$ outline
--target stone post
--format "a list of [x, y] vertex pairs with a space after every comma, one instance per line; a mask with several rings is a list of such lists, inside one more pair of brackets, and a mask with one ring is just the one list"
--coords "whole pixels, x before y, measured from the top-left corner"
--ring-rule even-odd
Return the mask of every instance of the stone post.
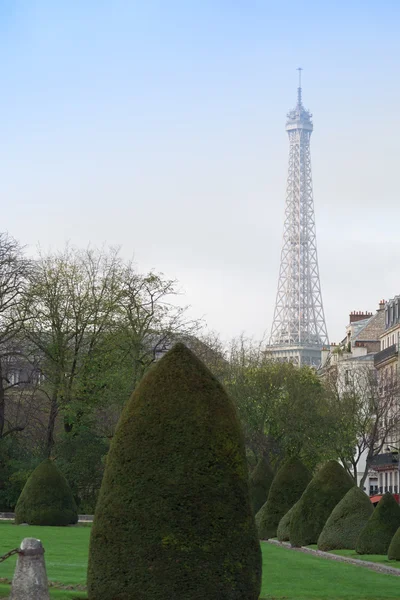
[[41, 541], [34, 538], [25, 538], [21, 544], [11, 588], [10, 600], [50, 600], [44, 556], [44, 550]]

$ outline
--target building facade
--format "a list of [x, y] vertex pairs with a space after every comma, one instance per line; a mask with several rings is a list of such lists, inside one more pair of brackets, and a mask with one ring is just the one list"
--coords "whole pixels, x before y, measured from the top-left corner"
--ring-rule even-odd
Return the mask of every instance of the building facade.
[[380, 337], [380, 351], [374, 355], [374, 365], [377, 372], [379, 387], [379, 392], [382, 404], [382, 409], [388, 414], [386, 418], [382, 451], [373, 461], [373, 467], [378, 475], [378, 493], [392, 492], [399, 493], [400, 489], [399, 466], [400, 431], [400, 411], [399, 400], [400, 396], [399, 367], [400, 312], [400, 296], [397, 296], [385, 304], [384, 316], [385, 314], [384, 329]]
[[[320, 376], [335, 386], [338, 396], [342, 396], [346, 393], [356, 393], [368, 403], [369, 394], [374, 393], [371, 388], [375, 389], [376, 370], [375, 365], [375, 356], [379, 352], [381, 344], [380, 339], [385, 329], [385, 301], [380, 301], [376, 313], [355, 311], [349, 314], [349, 321], [346, 327], [346, 335], [338, 345], [334, 344], [322, 351], [322, 366], [319, 370]], [[363, 486], [366, 493], [371, 495], [378, 492], [379, 482], [379, 476], [375, 469], [369, 469]], [[367, 452], [361, 448], [356, 449], [357, 469], [357, 483], [360, 484], [366, 469]]]

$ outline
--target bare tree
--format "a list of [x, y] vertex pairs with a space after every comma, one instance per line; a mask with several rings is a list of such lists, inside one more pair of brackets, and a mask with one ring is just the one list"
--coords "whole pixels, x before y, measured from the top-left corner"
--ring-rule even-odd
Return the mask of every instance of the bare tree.
[[376, 456], [380, 454], [385, 446], [392, 437], [398, 437], [400, 426], [400, 391], [398, 379], [390, 377], [385, 371], [378, 375], [374, 368], [364, 366], [345, 370], [345, 376], [341, 377], [337, 367], [333, 368], [325, 382], [335, 399], [336, 407], [341, 420], [342, 428], [348, 432], [348, 447], [338, 449], [340, 458], [356, 482], [361, 459], [365, 456], [366, 464], [358, 485], [363, 488], [370, 469]]
[[25, 426], [20, 422], [15, 422], [12, 426], [6, 422], [6, 402], [12, 391], [20, 382], [14, 380], [10, 381], [10, 365], [15, 364], [22, 360], [28, 365], [28, 361], [21, 343], [20, 334], [23, 321], [19, 308], [22, 301], [31, 267], [31, 263], [25, 256], [22, 248], [18, 241], [6, 233], [0, 233], [0, 438], [13, 432], [22, 430]]

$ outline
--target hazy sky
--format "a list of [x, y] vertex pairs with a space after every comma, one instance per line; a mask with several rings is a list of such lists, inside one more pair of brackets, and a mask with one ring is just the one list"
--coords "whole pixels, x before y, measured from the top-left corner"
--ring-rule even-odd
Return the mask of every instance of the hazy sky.
[[336, 2], [242, 0], [0, 0], [0, 194], [2, 205], [2, 228], [32, 247], [59, 248], [68, 240], [77, 245], [121, 244], [123, 255], [134, 257], [141, 271], [153, 268], [179, 280], [194, 315], [201, 316], [226, 339], [243, 332], [258, 337], [270, 329], [276, 293], [283, 222], [288, 146], [285, 124], [286, 112], [296, 103], [297, 66], [303, 66], [303, 100], [315, 117], [311, 145], [320, 272], [328, 331], [332, 342], [342, 338], [350, 310], [376, 310], [379, 300], [400, 294], [399, 194], [400, 156], [400, 5], [399, 0]]

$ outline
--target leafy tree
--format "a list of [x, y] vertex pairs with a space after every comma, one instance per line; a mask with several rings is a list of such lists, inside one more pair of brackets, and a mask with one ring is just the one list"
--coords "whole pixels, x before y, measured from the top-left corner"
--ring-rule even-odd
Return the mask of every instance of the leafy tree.
[[299, 547], [317, 543], [320, 534], [326, 522], [332, 511], [337, 504], [354, 485], [354, 481], [341, 465], [335, 461], [331, 460], [326, 463], [316, 474], [297, 503], [292, 515], [290, 526], [290, 542], [292, 546]]
[[5, 511], [13, 511], [24, 486], [29, 477], [33, 471], [41, 461], [41, 458], [36, 455], [28, 445], [26, 439], [20, 435], [11, 435], [0, 439], [0, 510]]
[[15, 510], [15, 520], [17, 524], [24, 523], [35, 525], [63, 526], [77, 523], [78, 517], [76, 505], [70, 488], [66, 480], [51, 460], [45, 460], [35, 469], [27, 481], [18, 500]]
[[266, 456], [274, 469], [287, 457], [298, 456], [311, 469], [325, 460], [337, 456], [337, 449], [340, 444], [341, 431], [339, 425], [339, 419], [332, 402], [316, 373], [308, 367], [297, 368], [292, 363], [284, 363], [268, 360], [262, 344], [256, 345], [241, 339], [232, 344], [229, 359], [229, 372], [225, 375], [224, 384], [235, 402], [242, 423], [247, 445], [257, 457]]
[[256, 523], [260, 539], [268, 539], [276, 536], [278, 526], [282, 518], [300, 498], [311, 479], [311, 474], [299, 459], [293, 459], [285, 462], [278, 471], [274, 479], [270, 488], [267, 500], [258, 513], [256, 517]]
[[327, 551], [339, 549], [349, 549], [354, 550], [359, 536], [372, 514], [374, 509], [369, 497], [358, 487], [354, 486], [346, 494], [333, 510], [326, 523], [318, 539], [318, 550]]
[[183, 344], [178, 344], [151, 369], [142, 380], [125, 408], [111, 444], [91, 534], [88, 575], [88, 594], [90, 599], [112, 600], [139, 597], [143, 600], [164, 600], [167, 589], [170, 597], [176, 598], [232, 600], [239, 598], [258, 600], [261, 581], [261, 554], [250, 503], [244, 444], [234, 408], [224, 389], [198, 359]]
[[48, 418], [45, 448], [47, 456], [52, 452], [57, 418], [61, 414], [67, 434], [73, 430], [100, 406], [121, 406], [148, 368], [168, 346], [176, 334], [187, 334], [196, 330], [198, 323], [187, 319], [185, 307], [175, 307], [172, 303], [173, 296], [178, 294], [175, 282], [154, 273], [143, 275], [137, 273], [131, 263], [124, 263], [115, 250], [83, 250], [67, 247], [63, 252], [39, 256], [30, 275], [29, 284], [21, 311], [24, 335], [39, 356], [43, 378], [42, 392], [46, 395], [50, 406]]
[[105, 458], [109, 447], [108, 440], [98, 435], [94, 427], [80, 425], [73, 435], [64, 434], [55, 446], [55, 453], [58, 467], [65, 477], [71, 484], [71, 488], [80, 513], [93, 515], [104, 471]]
[[42, 357], [42, 370], [45, 376], [43, 390], [50, 403], [45, 446], [48, 456], [54, 444], [54, 431], [57, 417], [60, 410], [65, 418], [65, 426], [68, 431], [73, 414], [84, 415], [88, 408], [77, 396], [79, 381], [105, 330], [111, 327], [119, 297], [120, 284], [119, 271], [120, 262], [117, 253], [112, 250], [108, 253], [89, 250], [82, 251], [67, 247], [63, 252], [40, 256], [31, 274], [29, 288], [25, 296], [24, 313], [24, 334]]
[[250, 495], [254, 514], [256, 515], [257, 513], [266, 501], [270, 487], [272, 483], [274, 475], [267, 461], [262, 457], [258, 462], [250, 477]]
[[360, 554], [387, 554], [392, 539], [400, 525], [400, 507], [391, 493], [387, 492], [382, 497], [359, 536], [356, 546], [356, 552]]

